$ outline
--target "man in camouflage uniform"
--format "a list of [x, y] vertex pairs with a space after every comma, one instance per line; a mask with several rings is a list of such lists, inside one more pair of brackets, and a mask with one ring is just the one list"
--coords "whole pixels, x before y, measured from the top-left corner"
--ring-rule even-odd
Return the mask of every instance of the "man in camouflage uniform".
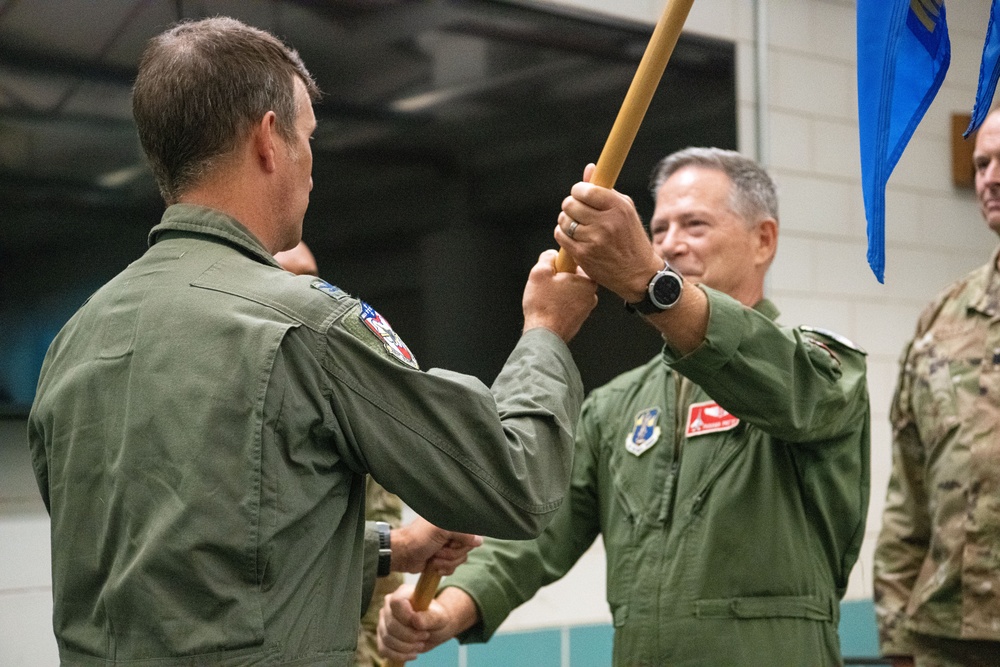
[[[378, 667], [384, 664], [377, 651], [377, 627], [379, 615], [385, 596], [393, 592], [403, 583], [404, 577], [401, 572], [390, 572], [386, 577], [378, 577], [369, 606], [361, 620], [355, 664], [359, 667]], [[369, 477], [366, 490], [366, 510], [365, 515], [367, 521], [383, 521], [395, 528], [401, 525], [403, 505], [399, 497], [386, 490], [380, 485]]]
[[[391, 572], [387, 575], [377, 578], [372, 596], [368, 607], [361, 619], [355, 660], [357, 667], [378, 667], [384, 663], [378, 655], [376, 631], [379, 611], [382, 605], [384, 597], [402, 584], [404, 579], [402, 572]], [[367, 480], [366, 493], [365, 520], [369, 522], [386, 522], [394, 529], [401, 527], [403, 504], [400, 498], [383, 487], [368, 476]], [[305, 242], [301, 242], [290, 250], [279, 252], [274, 255], [276, 261], [286, 270], [297, 275], [319, 276], [318, 267], [314, 256]]]
[[[1000, 313], [1000, 273], [996, 251], [989, 262], [944, 290], [921, 314], [914, 337], [902, 355], [900, 376], [890, 415], [894, 434], [893, 463], [880, 535], [874, 556], [874, 592], [882, 655], [893, 658], [893, 665], [922, 667], [1000, 665], [1000, 442], [996, 433], [1000, 422], [1000, 331], [994, 326]], [[974, 154], [976, 192], [984, 219], [993, 231], [1000, 234], [1000, 114], [993, 112], [979, 129]]]

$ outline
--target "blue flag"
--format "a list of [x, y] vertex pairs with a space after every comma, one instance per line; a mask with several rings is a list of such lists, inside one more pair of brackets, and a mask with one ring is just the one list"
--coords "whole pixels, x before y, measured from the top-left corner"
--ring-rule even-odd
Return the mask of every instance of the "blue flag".
[[950, 48], [943, 0], [857, 0], [857, 33], [859, 124], [863, 194], [868, 226], [868, 262], [879, 282], [884, 282], [885, 250], [884, 246], [885, 192], [886, 184], [905, 147], [940, 87], [950, 62]]
[[997, 23], [997, 15], [1000, 10], [1000, 0], [993, 0], [990, 12], [983, 52], [976, 98], [969, 127], [964, 134], [966, 138], [979, 127], [988, 113], [1000, 74], [1000, 31], [1000, 27]]

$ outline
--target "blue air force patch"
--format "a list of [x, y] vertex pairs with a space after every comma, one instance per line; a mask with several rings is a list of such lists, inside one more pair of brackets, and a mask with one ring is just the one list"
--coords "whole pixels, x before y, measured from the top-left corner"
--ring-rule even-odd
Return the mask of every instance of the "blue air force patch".
[[657, 423], [658, 417], [660, 412], [658, 408], [647, 408], [636, 414], [631, 432], [626, 438], [625, 444], [627, 451], [636, 456], [640, 456], [657, 442], [661, 434], [661, 430]]
[[361, 308], [360, 319], [365, 325], [370, 330], [379, 338], [387, 350], [394, 358], [415, 369], [419, 368], [417, 361], [408, 347], [394, 331], [386, 320], [368, 304], [360, 301]]
[[321, 279], [316, 279], [311, 282], [311, 287], [320, 291], [334, 298], [342, 296], [341, 290]]

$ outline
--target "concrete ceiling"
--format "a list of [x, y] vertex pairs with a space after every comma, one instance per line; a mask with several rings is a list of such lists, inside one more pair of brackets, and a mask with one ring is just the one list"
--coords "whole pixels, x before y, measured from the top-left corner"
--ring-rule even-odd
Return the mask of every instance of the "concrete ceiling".
[[[51, 338], [85, 298], [145, 250], [147, 231], [159, 220], [163, 205], [141, 153], [130, 116], [130, 89], [145, 42], [178, 20], [228, 14], [278, 35], [299, 51], [325, 95], [316, 109], [319, 124], [314, 143], [314, 184], [303, 232], [326, 279], [380, 307], [424, 364], [469, 372], [490, 383], [520, 331], [520, 299], [526, 274], [542, 249], [553, 246], [552, 227], [561, 202], [587, 162], [597, 160], [648, 41], [652, 26], [511, 0], [0, 0], [0, 408], [4, 391], [18, 403], [29, 404], [42, 356]], [[683, 34], [617, 182], [647, 218], [652, 204], [646, 192], [649, 170], [661, 156], [686, 144], [736, 147], [735, 57], [733, 44]], [[574, 343], [586, 387], [591, 387], [648, 358], [662, 342], [635, 318], [626, 318], [618, 299], [604, 298]], [[608, 340], [627, 340], [630, 344], [609, 346]]]
[[[144, 42], [177, 20], [225, 13], [275, 33], [298, 50], [326, 95], [317, 109], [319, 124], [315, 144], [318, 195], [314, 202], [349, 214], [358, 206], [369, 208], [375, 193], [439, 184], [442, 175], [473, 174], [483, 205], [536, 195], [530, 186], [557, 175], [561, 188], [575, 179], [581, 164], [596, 158], [649, 36], [649, 27], [567, 12], [557, 13], [524, 3], [481, 0], [332, 0], [318, 1], [238, 0], [0, 0], [0, 198], [8, 212], [0, 214], [0, 248], [30, 248], [59, 241], [76, 242], [73, 234], [51, 219], [53, 211], [64, 209], [99, 211], [159, 206], [156, 191], [139, 149], [130, 115], [130, 87]], [[732, 83], [701, 86], [696, 105], [689, 90], [696, 79], [731, 78], [731, 48], [713, 41], [684, 37], [676, 50], [665, 84], [672, 78], [674, 91], [647, 120], [651, 133], [676, 133], [709, 117], [713, 107], [732, 115]], [[358, 244], [387, 229], [338, 224], [330, 241]]]

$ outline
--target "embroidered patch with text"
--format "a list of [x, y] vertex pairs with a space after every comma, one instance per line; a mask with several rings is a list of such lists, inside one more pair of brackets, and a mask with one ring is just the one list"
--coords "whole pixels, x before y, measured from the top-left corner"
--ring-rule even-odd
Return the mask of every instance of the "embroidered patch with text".
[[636, 456], [640, 455], [656, 444], [661, 434], [661, 430], [657, 423], [660, 412], [658, 408], [653, 407], [642, 410], [635, 416], [632, 429], [626, 438], [625, 444], [627, 451]]
[[685, 434], [687, 438], [706, 434], [731, 430], [737, 426], [740, 420], [713, 401], [692, 404], [689, 408], [687, 423]]
[[387, 321], [368, 304], [360, 301], [361, 309], [360, 318], [367, 328], [373, 332], [381, 341], [390, 355], [407, 365], [415, 369], [420, 368], [413, 354], [404, 342], [393, 330]]
[[338, 288], [321, 279], [317, 278], [311, 282], [311, 287], [320, 291], [332, 297], [337, 298], [343, 296], [343, 292]]

